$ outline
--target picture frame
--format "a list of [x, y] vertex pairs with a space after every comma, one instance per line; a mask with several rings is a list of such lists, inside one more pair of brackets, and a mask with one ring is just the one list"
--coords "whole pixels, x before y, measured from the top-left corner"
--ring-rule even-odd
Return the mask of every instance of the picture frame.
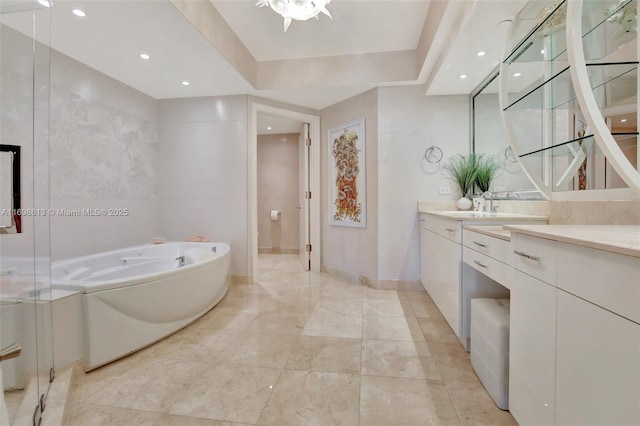
[[366, 158], [365, 119], [361, 118], [357, 120], [329, 129], [328, 134], [329, 191], [328, 195], [329, 211], [328, 221], [330, 225], [362, 228], [366, 228]]

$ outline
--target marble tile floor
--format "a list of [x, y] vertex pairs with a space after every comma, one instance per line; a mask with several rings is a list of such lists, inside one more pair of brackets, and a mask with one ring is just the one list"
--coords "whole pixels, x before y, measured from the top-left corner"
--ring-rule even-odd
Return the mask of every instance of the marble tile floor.
[[218, 306], [187, 328], [135, 354], [79, 377], [74, 388], [68, 417], [70, 425], [181, 425], [196, 426], [265, 425], [363, 425], [516, 425], [513, 417], [495, 406], [472, 370], [469, 358], [426, 293], [375, 290], [343, 281], [329, 274], [303, 272], [295, 255], [260, 255], [260, 285], [234, 285]]

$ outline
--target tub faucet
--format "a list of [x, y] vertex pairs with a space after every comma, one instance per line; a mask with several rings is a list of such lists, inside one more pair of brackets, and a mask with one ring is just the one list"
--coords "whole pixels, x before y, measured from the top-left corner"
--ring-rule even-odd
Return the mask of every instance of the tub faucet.
[[176, 257], [175, 260], [179, 261], [179, 267], [181, 267], [185, 266], [185, 256], [178, 256], [180, 257]]

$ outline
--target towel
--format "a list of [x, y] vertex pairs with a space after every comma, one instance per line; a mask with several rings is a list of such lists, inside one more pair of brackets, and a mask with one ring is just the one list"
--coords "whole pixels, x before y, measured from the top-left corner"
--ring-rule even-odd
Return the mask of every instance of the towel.
[[7, 228], [12, 226], [12, 210], [18, 206], [13, 206], [13, 153], [9, 152], [0, 152], [0, 211], [5, 210], [5, 214], [0, 214], [0, 227]]
[[208, 242], [208, 238], [202, 235], [198, 234], [190, 236], [185, 240], [188, 242]]

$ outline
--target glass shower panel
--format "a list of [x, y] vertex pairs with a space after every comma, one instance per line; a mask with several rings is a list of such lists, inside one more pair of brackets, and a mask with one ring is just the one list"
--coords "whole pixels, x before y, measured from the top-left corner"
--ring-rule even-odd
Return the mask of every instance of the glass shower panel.
[[40, 213], [33, 215], [34, 238], [34, 275], [37, 290], [33, 296], [35, 306], [37, 338], [37, 369], [39, 397], [46, 397], [53, 377], [53, 334], [51, 277], [50, 270], [51, 260], [50, 237], [50, 217], [48, 213], [50, 206], [49, 182], [50, 146], [49, 142], [50, 116], [50, 22], [51, 8], [41, 7], [34, 10], [34, 28], [35, 40], [33, 53], [34, 57], [34, 67], [33, 132], [34, 136], [33, 159], [33, 176], [34, 210]]
[[11, 223], [19, 225], [11, 228], [0, 228], [0, 348], [4, 354], [14, 353], [19, 356], [2, 361], [4, 400], [8, 409], [9, 425], [32, 425], [38, 418], [42, 400], [46, 396], [49, 386], [49, 372], [53, 364], [50, 278], [49, 220], [48, 216], [49, 192], [49, 49], [48, 45], [50, 8], [35, 0], [23, 1], [0, 0], [0, 145], [18, 147], [20, 160], [13, 163], [13, 167], [20, 168], [11, 176], [19, 178], [20, 207], [16, 210], [0, 208], [0, 214], [9, 215]]

